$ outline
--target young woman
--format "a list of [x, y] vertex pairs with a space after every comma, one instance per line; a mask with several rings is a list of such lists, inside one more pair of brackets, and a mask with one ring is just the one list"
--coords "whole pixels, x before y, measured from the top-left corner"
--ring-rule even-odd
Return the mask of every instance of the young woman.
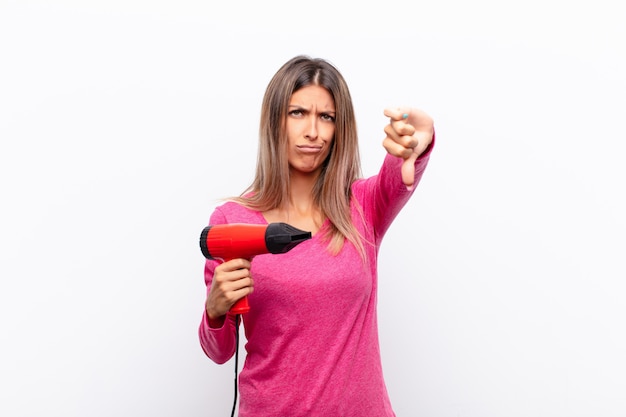
[[262, 105], [258, 162], [254, 181], [246, 192], [216, 208], [210, 218], [210, 224], [239, 223], [261, 224], [284, 222], [313, 234], [313, 238], [280, 255], [259, 255], [252, 260], [237, 259], [221, 263], [206, 261], [205, 274], [207, 297], [199, 332], [202, 349], [214, 361], [221, 364], [229, 360], [235, 352], [237, 320], [228, 310], [238, 299], [249, 295], [250, 312], [243, 315], [247, 356], [239, 378], [239, 417], [289, 416], [378, 417], [394, 416], [383, 378], [379, 346], [376, 312], [377, 294], [377, 255], [382, 239], [393, 220], [411, 196], [426, 167], [433, 144], [434, 130], [432, 119], [422, 111], [412, 108], [388, 108], [383, 111], [389, 119], [383, 142], [387, 155], [378, 174], [366, 179], [361, 178], [356, 124], [353, 107], [347, 84], [337, 69], [326, 60], [297, 56], [283, 65], [268, 84]]

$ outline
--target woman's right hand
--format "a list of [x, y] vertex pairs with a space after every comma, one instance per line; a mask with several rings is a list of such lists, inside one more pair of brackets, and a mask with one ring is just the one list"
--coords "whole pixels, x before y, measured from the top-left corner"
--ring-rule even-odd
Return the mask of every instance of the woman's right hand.
[[237, 301], [253, 292], [254, 283], [250, 274], [251, 262], [245, 259], [233, 259], [219, 265], [215, 268], [211, 287], [206, 300], [206, 310], [210, 320], [218, 320], [224, 316]]
[[413, 108], [399, 108], [386, 108], [384, 111], [385, 116], [389, 117], [390, 121], [384, 130], [386, 134], [383, 144], [387, 152], [395, 156], [403, 158], [404, 162], [401, 169], [402, 180], [408, 189], [413, 189], [415, 177], [415, 160], [431, 145], [434, 135], [434, 123], [432, 118], [427, 114], [421, 110]]

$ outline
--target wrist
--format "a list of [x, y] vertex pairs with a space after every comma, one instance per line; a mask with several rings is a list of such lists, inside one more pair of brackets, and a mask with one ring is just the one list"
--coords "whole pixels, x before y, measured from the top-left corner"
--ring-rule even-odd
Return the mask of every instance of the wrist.
[[225, 321], [225, 315], [221, 315], [214, 312], [210, 307], [208, 298], [205, 307], [205, 311], [208, 323], [211, 328], [221, 328]]
[[209, 327], [218, 329], [219, 328], [223, 327], [225, 320], [225, 315], [214, 317], [207, 311], [206, 313], [207, 315], [207, 321], [209, 325]]

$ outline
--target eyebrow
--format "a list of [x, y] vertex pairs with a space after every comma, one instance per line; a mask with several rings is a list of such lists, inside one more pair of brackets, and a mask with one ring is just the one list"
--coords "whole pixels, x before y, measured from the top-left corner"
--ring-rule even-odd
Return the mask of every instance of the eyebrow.
[[[295, 104], [289, 104], [288, 107], [290, 109], [296, 109], [301, 110], [308, 111], [310, 110], [301, 105]], [[334, 114], [337, 112], [334, 110], [326, 110], [319, 113], [324, 114]]]

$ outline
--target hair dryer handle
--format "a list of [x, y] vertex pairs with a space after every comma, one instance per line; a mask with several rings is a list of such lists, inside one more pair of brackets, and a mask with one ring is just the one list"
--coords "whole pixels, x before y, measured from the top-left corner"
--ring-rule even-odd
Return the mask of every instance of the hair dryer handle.
[[233, 314], [241, 314], [246, 313], [250, 311], [250, 309], [247, 296], [245, 296], [237, 301], [231, 308], [230, 311]]

